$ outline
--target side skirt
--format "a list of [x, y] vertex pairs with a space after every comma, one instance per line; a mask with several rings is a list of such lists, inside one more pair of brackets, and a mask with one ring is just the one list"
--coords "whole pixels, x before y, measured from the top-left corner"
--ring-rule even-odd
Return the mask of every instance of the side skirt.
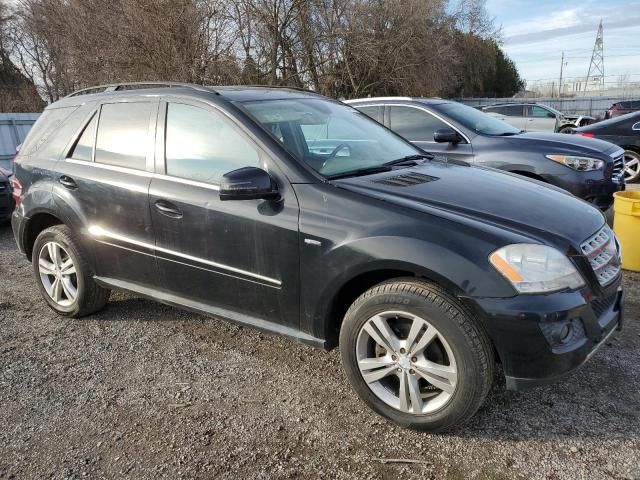
[[172, 306], [226, 320], [246, 326], [252, 327], [262, 331], [288, 337], [297, 341], [316, 347], [326, 349], [326, 341], [312, 336], [298, 330], [278, 324], [228, 310], [216, 307], [158, 290], [134, 283], [112, 278], [95, 276], [94, 279], [97, 283], [105, 288], [123, 290], [135, 293], [148, 299]]

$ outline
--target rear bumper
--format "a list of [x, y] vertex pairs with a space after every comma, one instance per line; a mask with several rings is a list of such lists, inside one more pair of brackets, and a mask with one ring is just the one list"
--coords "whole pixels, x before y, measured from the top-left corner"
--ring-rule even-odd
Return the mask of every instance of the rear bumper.
[[11, 216], [11, 221], [12, 229], [18, 248], [22, 254], [26, 254], [23, 241], [24, 237], [24, 233], [26, 224], [26, 218], [20, 213], [20, 209], [16, 209]]
[[[556, 381], [579, 367], [587, 361], [616, 329], [621, 329], [623, 322], [624, 295], [619, 279], [605, 289], [602, 295], [592, 299], [586, 290], [535, 296], [522, 295], [506, 299], [480, 299], [476, 301], [479, 308], [485, 312], [487, 329], [496, 347], [505, 372], [508, 389], [520, 389]], [[565, 344], [559, 340], [566, 325], [571, 333]]]

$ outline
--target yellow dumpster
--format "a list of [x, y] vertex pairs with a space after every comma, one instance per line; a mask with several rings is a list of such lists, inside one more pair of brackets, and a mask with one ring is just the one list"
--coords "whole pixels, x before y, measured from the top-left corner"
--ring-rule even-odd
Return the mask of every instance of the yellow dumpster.
[[640, 271], [640, 191], [624, 191], [614, 193], [614, 231], [622, 247], [622, 267], [627, 270]]

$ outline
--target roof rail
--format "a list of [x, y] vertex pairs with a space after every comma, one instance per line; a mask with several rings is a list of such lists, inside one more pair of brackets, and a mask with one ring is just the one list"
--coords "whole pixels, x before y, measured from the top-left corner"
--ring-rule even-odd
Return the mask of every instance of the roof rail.
[[87, 94], [96, 93], [102, 93], [118, 91], [124, 87], [137, 87], [144, 88], [144, 86], [155, 87], [153, 86], [164, 87], [182, 87], [191, 88], [195, 90], [218, 94], [213, 88], [190, 83], [163, 81], [144, 81], [142, 82], [125, 82], [95, 86], [82, 89], [73, 92], [65, 97], [66, 98]]
[[225, 85], [224, 88], [257, 88], [280, 89], [287, 89], [316, 94], [317, 95], [322, 95], [317, 92], [307, 88], [294, 86], [282, 85], [275, 85], [253, 84], [248, 84], [244, 85]]

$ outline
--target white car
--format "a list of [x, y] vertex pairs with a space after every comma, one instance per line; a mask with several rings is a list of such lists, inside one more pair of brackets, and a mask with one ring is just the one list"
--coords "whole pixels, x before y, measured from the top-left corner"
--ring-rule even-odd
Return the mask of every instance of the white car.
[[501, 104], [477, 107], [484, 112], [497, 118], [521, 130], [531, 132], [549, 132], [570, 133], [572, 129], [592, 123], [595, 119], [589, 116], [565, 115], [561, 112], [547, 105], [532, 103], [509, 103], [507, 104]]

